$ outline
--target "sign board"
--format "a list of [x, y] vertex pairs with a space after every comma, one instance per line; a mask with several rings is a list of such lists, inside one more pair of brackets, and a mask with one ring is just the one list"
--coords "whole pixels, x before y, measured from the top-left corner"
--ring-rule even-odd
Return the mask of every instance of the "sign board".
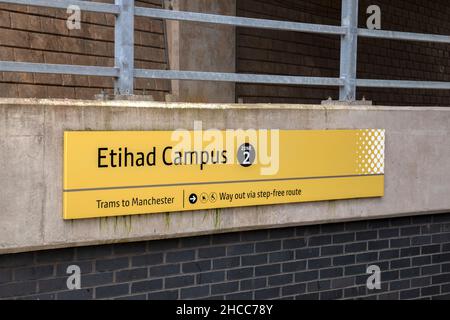
[[361, 130], [306, 130], [302, 131], [278, 130], [141, 131], [64, 132], [64, 219], [77, 219], [223, 208], [373, 197], [382, 197], [384, 193], [384, 155], [385, 131], [376, 129]]

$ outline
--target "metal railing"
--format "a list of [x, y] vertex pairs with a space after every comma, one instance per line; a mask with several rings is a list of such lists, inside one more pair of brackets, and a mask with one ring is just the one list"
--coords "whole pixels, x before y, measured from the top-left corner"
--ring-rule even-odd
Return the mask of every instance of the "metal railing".
[[[134, 0], [115, 0], [115, 4], [98, 3], [90, 1], [62, 0], [0, 0], [0, 3], [4, 3], [66, 9], [72, 5], [78, 6], [81, 10], [92, 12], [112, 14], [116, 16], [115, 27], [115, 67], [105, 67], [32, 63], [5, 61], [0, 61], [0, 71], [9, 72], [53, 73], [64, 74], [115, 77], [115, 93], [121, 95], [132, 95], [134, 78], [212, 81], [235, 82], [266, 84], [306, 85], [321, 86], [335, 86], [340, 88], [340, 100], [347, 101], [355, 101], [357, 87], [392, 88], [445, 89], [450, 89], [450, 82], [418, 81], [357, 79], [356, 74], [358, 37], [437, 43], [450, 43], [450, 36], [364, 29], [358, 28], [358, 0], [342, 0], [342, 15], [341, 26], [325, 25], [228, 16], [139, 7], [134, 6]], [[340, 78], [271, 75], [205, 72], [139, 69], [134, 69], [134, 20], [135, 16], [169, 20], [199, 22], [233, 26], [321, 34], [340, 36], [341, 40], [340, 63]]]

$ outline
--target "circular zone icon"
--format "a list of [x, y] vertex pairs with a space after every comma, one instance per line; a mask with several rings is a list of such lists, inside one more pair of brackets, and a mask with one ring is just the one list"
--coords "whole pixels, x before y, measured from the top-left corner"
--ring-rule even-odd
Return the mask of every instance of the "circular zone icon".
[[256, 156], [256, 150], [254, 146], [249, 143], [245, 143], [239, 147], [237, 154], [237, 159], [240, 165], [244, 167], [249, 167], [255, 162]]

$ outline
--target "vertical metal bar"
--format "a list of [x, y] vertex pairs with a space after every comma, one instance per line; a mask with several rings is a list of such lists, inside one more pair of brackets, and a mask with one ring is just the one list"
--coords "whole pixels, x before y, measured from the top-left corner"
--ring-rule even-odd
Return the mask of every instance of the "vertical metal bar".
[[115, 0], [115, 4], [120, 7], [120, 12], [116, 18], [115, 29], [115, 65], [119, 70], [119, 76], [115, 82], [115, 95], [133, 95], [134, 77], [134, 0]]
[[342, 18], [341, 25], [346, 28], [346, 34], [341, 37], [340, 69], [340, 78], [344, 81], [344, 85], [340, 89], [340, 101], [354, 101], [356, 98], [356, 76], [357, 62], [358, 22], [358, 0], [342, 0]]

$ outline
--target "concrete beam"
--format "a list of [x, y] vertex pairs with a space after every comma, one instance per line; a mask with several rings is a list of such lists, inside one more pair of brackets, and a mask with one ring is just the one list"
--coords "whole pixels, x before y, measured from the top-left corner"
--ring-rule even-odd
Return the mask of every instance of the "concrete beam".
[[[38, 100], [29, 99], [0, 99], [0, 254], [31, 250], [177, 237], [244, 230], [313, 224], [445, 212], [450, 212], [450, 108], [442, 108], [349, 106], [277, 105], [254, 105], [198, 104], [121, 101]], [[180, 128], [192, 129], [194, 120], [203, 120], [203, 128], [233, 129], [242, 128], [297, 129], [338, 129], [383, 128], [387, 129], [386, 148], [386, 196], [380, 199], [367, 199], [228, 209], [211, 211], [148, 215], [75, 221], [63, 221], [62, 214], [63, 130], [170, 130]]]
[[[236, 52], [236, 42], [235, 27], [210, 24], [189, 22], [166, 21], [167, 29], [169, 60], [170, 70], [225, 72], [232, 73], [236, 72]], [[235, 83], [183, 81], [172, 80], [172, 101], [227, 103], [235, 103]], [[215, 1], [203, 0], [165, 0], [165, 8], [174, 10], [218, 14], [236, 16], [236, 0], [219, 0]]]

